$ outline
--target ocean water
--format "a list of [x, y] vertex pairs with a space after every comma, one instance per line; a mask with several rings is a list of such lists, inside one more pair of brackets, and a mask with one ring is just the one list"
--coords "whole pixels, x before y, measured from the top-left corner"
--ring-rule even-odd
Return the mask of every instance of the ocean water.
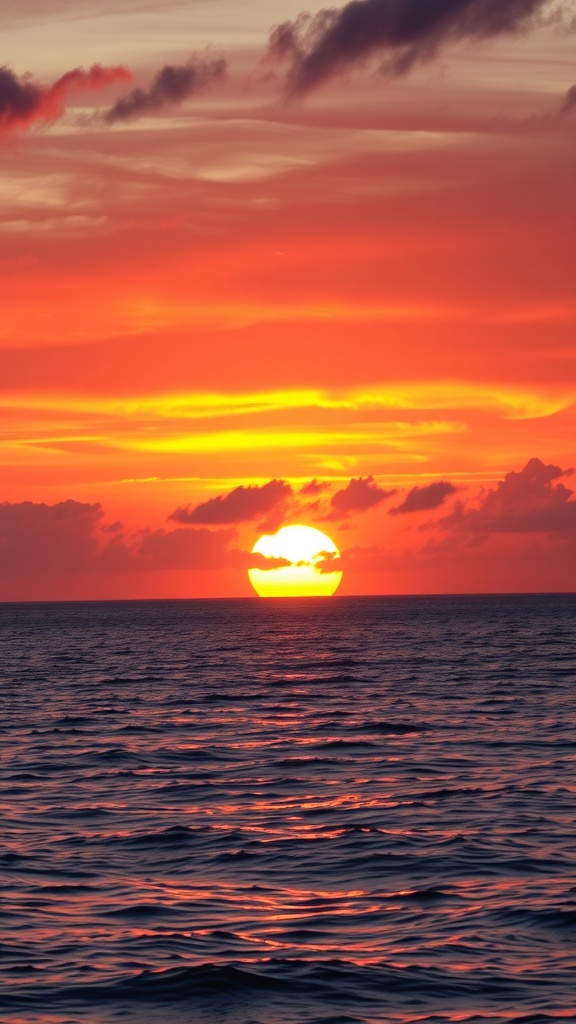
[[110, 1024], [114, 1022], [229, 1024], [370, 1024], [374, 1022], [498, 1022], [536, 1024], [576, 1019], [576, 599], [573, 595], [520, 596], [127, 602], [0, 606], [1, 746], [0, 1008], [11, 1024]]

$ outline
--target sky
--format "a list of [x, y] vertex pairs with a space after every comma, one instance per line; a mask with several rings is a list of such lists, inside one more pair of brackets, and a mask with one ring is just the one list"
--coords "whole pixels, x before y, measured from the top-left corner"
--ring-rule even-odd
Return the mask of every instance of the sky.
[[[333, 7], [290, 0], [154, 2], [143, 0], [4, 0], [0, 86], [0, 601], [251, 596], [248, 569], [270, 569], [251, 549], [260, 536], [297, 523], [324, 531], [339, 548], [340, 594], [379, 594], [574, 591], [576, 575], [576, 141], [575, 4], [558, 0], [359, 0]], [[330, 557], [318, 572], [336, 569]]]

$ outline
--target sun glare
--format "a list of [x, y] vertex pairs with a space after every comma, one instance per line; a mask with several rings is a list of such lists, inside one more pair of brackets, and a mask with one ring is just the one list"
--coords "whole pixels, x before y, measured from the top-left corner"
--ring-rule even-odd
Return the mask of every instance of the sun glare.
[[339, 558], [340, 554], [334, 542], [324, 533], [313, 527], [298, 525], [284, 526], [274, 534], [261, 536], [251, 552], [272, 559], [284, 559], [287, 564], [277, 565], [271, 568], [249, 568], [248, 573], [249, 579], [257, 594], [262, 597], [280, 597], [331, 596], [337, 589], [342, 578], [342, 571], [330, 568], [330, 562]]

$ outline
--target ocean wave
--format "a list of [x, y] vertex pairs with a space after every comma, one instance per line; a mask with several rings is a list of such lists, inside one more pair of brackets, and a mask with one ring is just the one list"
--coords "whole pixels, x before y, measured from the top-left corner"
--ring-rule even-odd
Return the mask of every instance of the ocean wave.
[[4, 609], [0, 627], [6, 687], [0, 697], [3, 732], [0, 980], [0, 1005], [11, 1024], [108, 1024], [120, 1020], [146, 1024], [365, 1024], [555, 1024], [572, 1019], [576, 890], [570, 883], [574, 855], [572, 779], [576, 624], [573, 599], [499, 599], [345, 599], [328, 603], [184, 602]]

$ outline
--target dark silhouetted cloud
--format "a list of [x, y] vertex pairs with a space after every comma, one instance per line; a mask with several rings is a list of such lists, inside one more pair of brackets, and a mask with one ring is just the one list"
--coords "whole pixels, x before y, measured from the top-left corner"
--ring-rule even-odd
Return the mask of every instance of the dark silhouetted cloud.
[[227, 61], [223, 58], [210, 59], [194, 55], [187, 63], [180, 65], [166, 65], [157, 73], [148, 91], [137, 87], [120, 99], [103, 115], [107, 124], [131, 120], [147, 114], [157, 112], [167, 107], [179, 105], [192, 95], [227, 77]]
[[235, 559], [230, 552], [230, 546], [235, 538], [235, 530], [219, 530], [178, 528], [174, 530], [145, 531], [131, 539], [130, 551], [132, 560], [132, 568], [136, 570], [168, 570], [173, 569], [204, 570], [228, 567], [235, 564]]
[[341, 8], [326, 8], [313, 15], [303, 13], [294, 20], [282, 23], [272, 30], [269, 43], [269, 58], [288, 61], [287, 91], [290, 96], [301, 95], [352, 65], [377, 57], [384, 60], [382, 70], [389, 75], [399, 75], [408, 72], [415, 64], [432, 59], [443, 45], [463, 40], [482, 40], [525, 31], [545, 19], [549, 0], [352, 0]]
[[292, 565], [291, 561], [282, 557], [266, 556], [257, 552], [248, 554], [240, 553], [242, 565], [245, 569], [252, 568], [256, 568], [266, 571]]
[[67, 500], [51, 506], [43, 503], [24, 502], [14, 504], [4, 503], [0, 505], [0, 570], [3, 575], [36, 575], [81, 572], [97, 558], [100, 551], [97, 536], [97, 531], [104, 514], [100, 503], [90, 504]]
[[315, 571], [325, 574], [343, 570], [341, 555], [335, 552], [324, 551], [319, 554], [319, 558], [315, 561], [314, 566]]
[[441, 520], [439, 525], [445, 529], [485, 533], [513, 532], [522, 533], [531, 532], [538, 533], [576, 530], [576, 502], [573, 498], [573, 491], [560, 482], [555, 483], [560, 477], [572, 475], [573, 469], [563, 470], [555, 465], [547, 465], [537, 458], [532, 458], [520, 472], [510, 472], [498, 483], [497, 487], [482, 494], [478, 507], [468, 509], [459, 503], [452, 514]]
[[76, 68], [66, 73], [51, 86], [46, 87], [37, 83], [28, 75], [19, 77], [8, 67], [0, 67], [0, 134], [20, 129], [25, 129], [40, 121], [53, 121], [62, 115], [67, 97], [73, 91], [95, 91], [114, 83], [131, 80], [132, 74], [124, 66], [107, 68], [97, 64], [87, 70]]
[[236, 533], [234, 529], [211, 530], [207, 528], [196, 529], [183, 527], [169, 530], [144, 531], [133, 539], [131, 547], [132, 570], [197, 570], [233, 569], [244, 570], [255, 568], [268, 570], [291, 564], [282, 558], [269, 558], [260, 554], [243, 551], [234, 546]]
[[457, 488], [448, 481], [439, 481], [423, 486], [416, 486], [409, 491], [404, 501], [399, 505], [389, 510], [389, 515], [405, 514], [436, 509], [450, 496], [456, 492]]
[[386, 491], [378, 487], [375, 482], [374, 477], [371, 475], [365, 478], [351, 479], [347, 487], [335, 493], [331, 500], [331, 511], [326, 518], [331, 519], [345, 518], [351, 514], [365, 511], [377, 505], [394, 494], [395, 490]]
[[292, 497], [292, 488], [287, 481], [274, 479], [261, 486], [240, 486], [228, 493], [206, 501], [193, 508], [189, 506], [176, 509], [169, 518], [179, 523], [208, 525], [229, 524], [255, 520], [271, 514]]
[[120, 522], [105, 523], [103, 507], [98, 503], [90, 504], [69, 500], [52, 505], [29, 502], [0, 504], [0, 598], [10, 599], [10, 585], [15, 579], [76, 577], [97, 574], [134, 573], [174, 570], [200, 571], [204, 570], [257, 568], [267, 570], [291, 564], [283, 558], [268, 558], [261, 554], [240, 550], [236, 545], [236, 532], [233, 528], [219, 529], [180, 527], [172, 529], [126, 531]]
[[361, 547], [360, 545], [341, 550], [340, 556], [329, 552], [323, 553], [322, 561], [315, 564], [318, 570], [325, 573], [335, 571], [351, 572], [355, 573], [362, 572], [378, 572], [388, 570], [390, 565], [390, 552], [379, 546]]
[[331, 488], [331, 484], [326, 481], [321, 481], [315, 478], [304, 484], [300, 489], [299, 494], [307, 496], [316, 496], [325, 492]]
[[576, 108], [576, 85], [573, 85], [567, 92], [564, 97], [562, 105], [560, 109], [560, 114], [564, 116]]

